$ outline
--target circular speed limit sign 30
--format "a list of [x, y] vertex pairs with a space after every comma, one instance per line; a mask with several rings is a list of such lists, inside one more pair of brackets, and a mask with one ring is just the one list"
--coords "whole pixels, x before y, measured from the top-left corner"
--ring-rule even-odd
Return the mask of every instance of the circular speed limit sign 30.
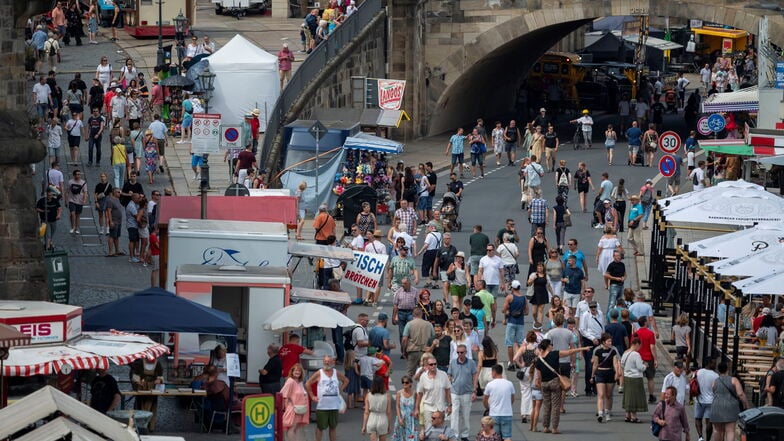
[[658, 145], [661, 150], [666, 153], [675, 153], [680, 149], [681, 145], [681, 140], [680, 136], [676, 133], [672, 131], [666, 131], [660, 135], [658, 141]]

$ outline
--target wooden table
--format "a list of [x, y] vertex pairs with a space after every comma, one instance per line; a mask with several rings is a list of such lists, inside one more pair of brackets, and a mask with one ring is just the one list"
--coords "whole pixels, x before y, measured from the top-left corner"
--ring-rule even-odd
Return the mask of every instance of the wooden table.
[[205, 390], [194, 390], [190, 388], [168, 388], [164, 392], [152, 391], [120, 391], [123, 398], [121, 401], [121, 409], [123, 409], [125, 404], [135, 397], [140, 396], [150, 396], [170, 398], [182, 397], [186, 397], [204, 399], [207, 395]]

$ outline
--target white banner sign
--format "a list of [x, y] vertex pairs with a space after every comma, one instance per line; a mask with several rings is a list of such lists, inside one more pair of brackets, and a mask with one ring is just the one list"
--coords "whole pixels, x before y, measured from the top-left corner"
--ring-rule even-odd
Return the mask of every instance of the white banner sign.
[[385, 266], [388, 260], [388, 256], [383, 254], [372, 254], [364, 252], [354, 251], [354, 261], [347, 264], [344, 276], [341, 280], [342, 281], [359, 288], [371, 291], [375, 290], [383, 277]]
[[221, 114], [194, 114], [192, 126], [192, 152], [195, 154], [215, 154], [219, 153], [219, 147], [221, 140]]
[[31, 337], [31, 343], [34, 344], [62, 342], [65, 341], [64, 328], [64, 321], [56, 321], [52, 322], [43, 322], [24, 324], [12, 324], [18, 331]]

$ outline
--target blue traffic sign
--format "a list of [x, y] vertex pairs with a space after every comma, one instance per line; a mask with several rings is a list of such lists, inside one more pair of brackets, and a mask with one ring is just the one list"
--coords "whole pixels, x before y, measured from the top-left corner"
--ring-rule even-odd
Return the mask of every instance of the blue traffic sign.
[[712, 132], [716, 133], [721, 131], [725, 128], [726, 124], [726, 120], [722, 115], [718, 114], [713, 114], [708, 117], [707, 125]]
[[665, 155], [660, 158], [659, 165], [659, 170], [663, 177], [671, 177], [675, 174], [677, 170], [677, 166], [675, 158], [671, 155]]

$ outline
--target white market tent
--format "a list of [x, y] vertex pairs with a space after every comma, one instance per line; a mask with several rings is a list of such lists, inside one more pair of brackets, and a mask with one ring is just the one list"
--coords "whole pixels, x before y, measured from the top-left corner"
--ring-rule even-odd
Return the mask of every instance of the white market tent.
[[259, 117], [261, 130], [265, 132], [267, 121], [265, 109], [270, 113], [280, 93], [277, 57], [265, 51], [239, 34], [238, 34], [208, 58], [210, 70], [215, 74], [213, 98], [209, 102], [209, 113], [221, 113], [223, 125], [237, 125], [243, 122], [244, 116], [257, 107], [262, 112]]
[[[5, 408], [0, 410], [0, 439], [4, 439], [34, 423], [47, 418], [59, 412], [65, 415], [69, 422], [74, 422], [83, 428], [93, 432], [89, 438], [74, 438], [76, 439], [99, 440], [110, 439], [116, 441], [138, 441], [139, 439], [134, 430], [91, 408], [87, 405], [50, 386], [46, 386], [28, 395]], [[50, 430], [46, 430], [47, 434], [56, 433], [69, 427], [63, 426], [62, 422], [57, 422]], [[41, 432], [35, 438], [24, 438], [38, 441], [63, 438], [48, 438]], [[57, 420], [41, 426], [45, 428]], [[74, 433], [78, 436], [82, 431]]]
[[708, 264], [712, 272], [720, 274], [722, 276], [737, 276], [754, 277], [764, 275], [784, 269], [784, 244], [777, 244], [763, 251], [734, 258], [721, 260]]
[[765, 191], [764, 187], [741, 179], [734, 181], [723, 181], [713, 186], [700, 190], [696, 190], [686, 193], [680, 194], [666, 198], [659, 199], [655, 202], [666, 212], [669, 210], [675, 210], [693, 205], [702, 201], [710, 199], [716, 195], [732, 189], [749, 189], [761, 191]]
[[758, 157], [757, 162], [765, 164], [778, 165], [784, 165], [784, 155], [778, 155], [776, 156], [772, 156], [759, 158]]
[[757, 277], [753, 277], [734, 282], [732, 285], [736, 288], [741, 290], [744, 295], [777, 295], [784, 294], [784, 272], [773, 272]]
[[354, 136], [347, 137], [342, 148], [350, 150], [361, 150], [385, 153], [390, 154], [399, 154], [403, 152], [403, 144], [390, 139], [380, 137], [370, 134], [361, 132]]
[[754, 227], [693, 242], [686, 245], [687, 252], [696, 252], [699, 257], [713, 257], [729, 259], [742, 257], [747, 255], [765, 250], [777, 243], [784, 242], [784, 225], [770, 224], [759, 224]]
[[710, 96], [701, 103], [702, 113], [733, 112], [741, 111], [752, 112], [759, 112], [759, 91], [757, 86], [751, 87], [732, 92], [721, 93], [717, 93]]
[[[645, 45], [652, 48], [662, 51], [669, 50], [674, 50], [682, 48], [684, 46], [678, 43], [657, 38], [649, 36], [645, 38]], [[624, 40], [635, 45], [639, 43], [639, 34], [631, 34], [623, 36]]]
[[689, 193], [696, 193], [690, 197], [671, 202], [668, 206], [664, 200], [662, 212], [666, 222], [702, 223], [728, 225], [752, 225], [760, 223], [784, 223], [784, 199], [766, 191], [761, 188], [743, 188], [725, 189], [721, 191], [707, 189]]

